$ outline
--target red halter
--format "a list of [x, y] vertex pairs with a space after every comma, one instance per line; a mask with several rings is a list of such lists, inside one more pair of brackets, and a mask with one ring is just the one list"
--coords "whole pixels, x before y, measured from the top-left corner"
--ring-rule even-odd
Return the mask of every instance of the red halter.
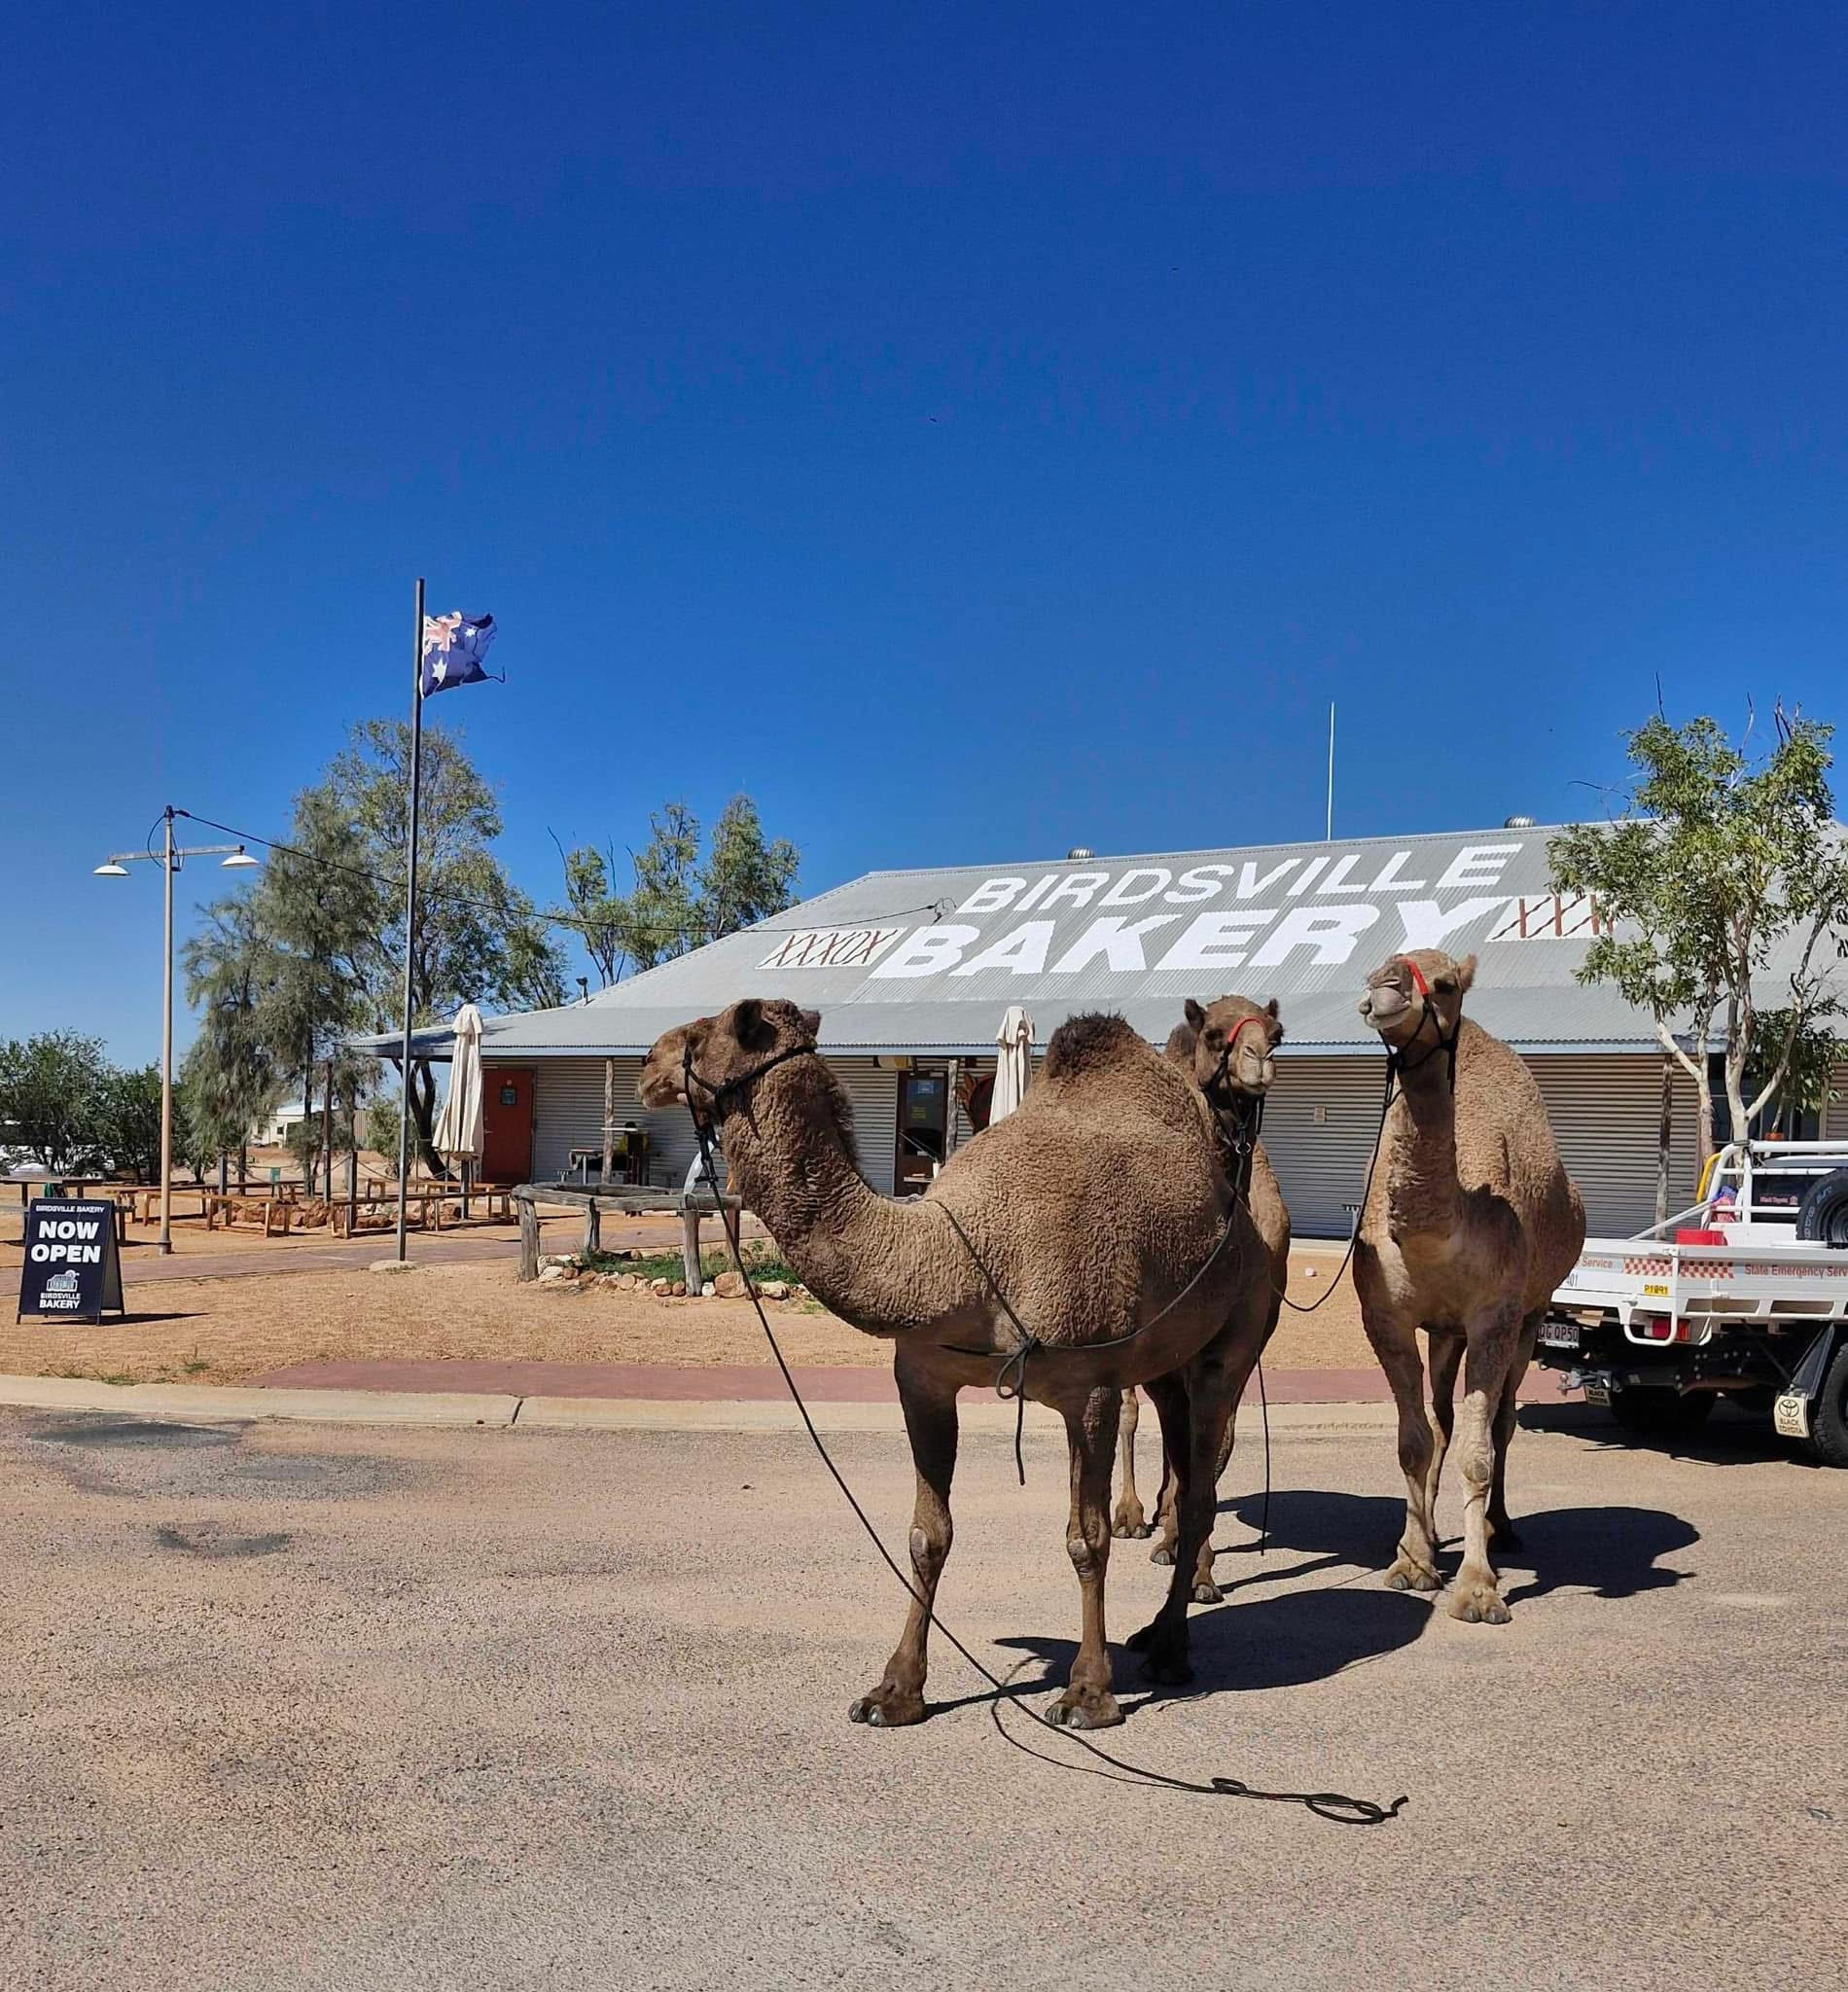
[[1430, 991], [1425, 978], [1417, 964], [1407, 956], [1399, 957], [1407, 968], [1414, 986], [1421, 997], [1428, 998]]

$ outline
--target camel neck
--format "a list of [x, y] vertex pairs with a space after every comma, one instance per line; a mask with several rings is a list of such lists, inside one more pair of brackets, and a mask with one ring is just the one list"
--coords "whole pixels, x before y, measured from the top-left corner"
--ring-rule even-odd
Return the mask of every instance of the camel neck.
[[767, 1076], [725, 1120], [724, 1144], [731, 1185], [765, 1227], [808, 1289], [832, 1311], [868, 1332], [890, 1336], [938, 1322], [970, 1298], [968, 1268], [955, 1269], [942, 1249], [948, 1227], [938, 1213], [881, 1196], [868, 1185], [855, 1166], [836, 1107], [799, 1065]]
[[1449, 1234], [1455, 1222], [1460, 1192], [1456, 1161], [1454, 1094], [1449, 1080], [1447, 1060], [1433, 1057], [1400, 1078], [1400, 1096], [1392, 1110], [1397, 1125], [1389, 1162], [1387, 1190], [1391, 1232], [1398, 1239], [1427, 1233]]

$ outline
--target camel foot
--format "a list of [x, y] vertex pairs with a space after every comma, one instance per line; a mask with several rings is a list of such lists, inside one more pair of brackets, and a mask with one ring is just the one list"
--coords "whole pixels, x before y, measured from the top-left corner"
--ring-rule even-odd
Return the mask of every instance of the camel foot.
[[1435, 1592], [1441, 1588], [1441, 1581], [1437, 1572], [1428, 1566], [1412, 1560], [1403, 1549], [1385, 1574], [1384, 1582], [1387, 1587], [1402, 1591]]
[[1150, 1553], [1150, 1561], [1154, 1564], [1166, 1567], [1172, 1566], [1175, 1561], [1175, 1543], [1169, 1539], [1163, 1539]]
[[1485, 1569], [1465, 1569], [1459, 1572], [1448, 1605], [1449, 1615], [1465, 1622], [1502, 1624], [1510, 1622], [1510, 1615], [1500, 1594], [1494, 1575]]
[[1223, 1601], [1223, 1593], [1217, 1583], [1206, 1582], [1196, 1582], [1191, 1590], [1191, 1602], [1198, 1604], [1216, 1604]]
[[1075, 1730], [1088, 1730], [1119, 1725], [1124, 1718], [1113, 1693], [1107, 1689], [1081, 1689], [1074, 1686], [1068, 1688], [1047, 1713], [1047, 1720], [1055, 1725]]
[[1126, 1647], [1143, 1654], [1143, 1674], [1149, 1681], [1163, 1685], [1182, 1685], [1194, 1678], [1188, 1655], [1188, 1639], [1185, 1622], [1177, 1629], [1172, 1622], [1158, 1618], [1129, 1637]]
[[1153, 1531], [1144, 1512], [1139, 1507], [1132, 1509], [1119, 1506], [1112, 1520], [1112, 1536], [1117, 1539], [1148, 1539]]
[[850, 1704], [849, 1721], [874, 1727], [895, 1727], [912, 1725], [922, 1721], [926, 1712], [921, 1690], [902, 1689], [889, 1682], [882, 1682], [879, 1687]]

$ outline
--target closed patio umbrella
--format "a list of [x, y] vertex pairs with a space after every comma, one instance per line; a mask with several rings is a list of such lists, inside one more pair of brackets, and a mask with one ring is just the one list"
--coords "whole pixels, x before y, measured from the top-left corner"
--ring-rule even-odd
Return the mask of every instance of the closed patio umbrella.
[[435, 1129], [434, 1146], [457, 1167], [479, 1159], [483, 1147], [483, 1114], [481, 1053], [482, 1019], [476, 1006], [466, 1003], [458, 1012], [453, 1023], [454, 1048], [449, 1089]]
[[1018, 1108], [1029, 1082], [1035, 1031], [1033, 1020], [1024, 1008], [1016, 1005], [1008, 1008], [997, 1034], [998, 1057], [988, 1124], [992, 1125]]

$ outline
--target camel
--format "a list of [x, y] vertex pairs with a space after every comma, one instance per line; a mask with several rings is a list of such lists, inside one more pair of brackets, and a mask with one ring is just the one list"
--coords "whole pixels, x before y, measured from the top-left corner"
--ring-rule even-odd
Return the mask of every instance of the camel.
[[[1579, 1255], [1585, 1231], [1582, 1200], [1561, 1165], [1538, 1085], [1516, 1052], [1461, 1014], [1477, 963], [1421, 948], [1393, 958], [1369, 976], [1359, 1010], [1394, 1056], [1397, 1080], [1355, 1245], [1354, 1275], [1366, 1333], [1390, 1383], [1398, 1409], [1398, 1450], [1407, 1488], [1406, 1523], [1385, 1582], [1395, 1588], [1438, 1591], [1436, 1508], [1440, 1472], [1453, 1436], [1466, 1490], [1464, 1551], [1448, 1603], [1451, 1616], [1469, 1622], [1506, 1623], [1510, 1616], [1489, 1558], [1490, 1538], [1509, 1547], [1516, 1541], [1506, 1504], [1507, 1452], [1515, 1422], [1516, 1397], [1546, 1305]], [[1427, 1418], [1417, 1332], [1429, 1335], [1432, 1405]], [[1451, 1402], [1460, 1366], [1465, 1388], [1460, 1416]]]
[[951, 1540], [950, 1489], [958, 1440], [957, 1390], [1008, 1381], [1063, 1415], [1070, 1446], [1072, 1493], [1067, 1542], [1082, 1598], [1082, 1641], [1050, 1721], [1082, 1730], [1119, 1723], [1104, 1622], [1111, 1469], [1122, 1389], [1148, 1382], [1177, 1472], [1178, 1546], [1174, 1577], [1157, 1617], [1131, 1641], [1156, 1683], [1188, 1679], [1188, 1573], [1211, 1530], [1216, 1462], [1237, 1377], [1249, 1368], [1266, 1317], [1262, 1246], [1220, 1165], [1209, 1115], [1199, 1090], [1118, 1016], [1081, 1015], [1060, 1026], [1021, 1107], [955, 1152], [921, 1198], [900, 1202], [873, 1192], [858, 1171], [847, 1095], [815, 1049], [821, 1018], [784, 1000], [746, 1000], [668, 1032], [652, 1047], [640, 1080], [643, 1102], [655, 1111], [679, 1102], [721, 1130], [731, 1183], [819, 1300], [853, 1326], [895, 1343], [895, 1370], [917, 1477], [909, 1545], [915, 1594], [900, 1639], [879, 1682], [849, 1708], [851, 1720], [884, 1727], [922, 1720], [930, 1615]]
[[[1236, 1133], [1275, 1079], [1274, 1052], [1284, 1034], [1275, 999], [1262, 1007], [1242, 996], [1226, 995], [1204, 1008], [1191, 998], [1186, 1002], [1184, 1019], [1168, 1036], [1164, 1056], [1191, 1075], [1214, 1109], [1223, 1165], [1235, 1180], [1244, 1173], [1244, 1158], [1234, 1152]], [[1246, 1199], [1265, 1251], [1271, 1291], [1264, 1327], [1251, 1354], [1254, 1365], [1276, 1329], [1287, 1285], [1291, 1235], [1289, 1217], [1276, 1177], [1260, 1139], [1252, 1138]], [[1124, 1391], [1119, 1429], [1120, 1490], [1113, 1518], [1113, 1535], [1145, 1540], [1152, 1533], [1135, 1482], [1135, 1445], [1139, 1420], [1139, 1394], [1134, 1387]], [[1172, 1483], [1166, 1464], [1156, 1511], [1161, 1532], [1150, 1559], [1160, 1565], [1174, 1562], [1177, 1526], [1170, 1495]], [[1201, 1552], [1192, 1591], [1195, 1603], [1219, 1600], [1210, 1536]], [[1250, 1369], [1235, 1377], [1232, 1408], [1217, 1464], [1216, 1480], [1223, 1476], [1232, 1448], [1236, 1411]]]

